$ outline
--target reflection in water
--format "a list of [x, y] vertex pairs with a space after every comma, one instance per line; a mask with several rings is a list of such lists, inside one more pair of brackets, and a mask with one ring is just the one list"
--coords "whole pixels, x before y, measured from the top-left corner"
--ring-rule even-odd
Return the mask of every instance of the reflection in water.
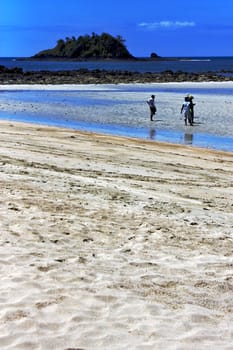
[[187, 144], [192, 145], [193, 141], [193, 134], [189, 133], [184, 133], [184, 143]]
[[153, 140], [155, 139], [156, 131], [154, 127], [151, 127], [150, 130], [149, 135], [150, 139], [154, 139]]

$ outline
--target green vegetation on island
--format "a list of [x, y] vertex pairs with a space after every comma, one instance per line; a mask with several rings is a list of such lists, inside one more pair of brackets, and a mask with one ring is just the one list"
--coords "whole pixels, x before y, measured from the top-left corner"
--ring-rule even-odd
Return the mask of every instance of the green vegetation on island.
[[54, 48], [41, 51], [32, 57], [34, 58], [58, 58], [81, 59], [134, 59], [134, 56], [129, 52], [124, 43], [125, 40], [119, 35], [115, 37], [107, 33], [103, 33], [100, 35], [93, 33], [90, 35], [79, 36], [77, 39], [73, 36], [72, 38], [67, 37], [65, 40], [61, 39], [57, 40], [57, 44]]

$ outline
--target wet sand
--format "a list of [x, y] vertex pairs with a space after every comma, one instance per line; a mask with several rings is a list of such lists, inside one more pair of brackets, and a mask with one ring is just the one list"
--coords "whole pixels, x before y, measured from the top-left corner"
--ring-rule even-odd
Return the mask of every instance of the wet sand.
[[[233, 82], [207, 83], [126, 84], [72, 85], [0, 85], [0, 119], [34, 122], [49, 125], [76, 128], [76, 129], [142, 138], [148, 138], [175, 143], [191, 144], [201, 147], [233, 151], [233, 125], [232, 121], [233, 109], [232, 98]], [[188, 93], [194, 94], [195, 110], [194, 127], [185, 126], [183, 118], [180, 112], [184, 97]], [[153, 91], [156, 96], [157, 113], [154, 122], [150, 122], [148, 106], [146, 102]]]
[[30, 349], [63, 350], [72, 349], [97, 350], [198, 349], [231, 350], [233, 341], [233, 277], [232, 273], [233, 233], [233, 154], [183, 146], [87, 133], [73, 130], [4, 121], [0, 121], [1, 216], [0, 261], [1, 282], [0, 291], [0, 339], [1, 349]]

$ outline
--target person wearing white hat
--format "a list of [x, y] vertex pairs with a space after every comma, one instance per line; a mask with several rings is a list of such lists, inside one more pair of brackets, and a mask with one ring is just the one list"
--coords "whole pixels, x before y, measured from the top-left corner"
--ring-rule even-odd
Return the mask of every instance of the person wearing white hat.
[[180, 111], [181, 115], [183, 112], [184, 116], [184, 117], [185, 124], [186, 126], [188, 121], [190, 125], [193, 125], [192, 121], [191, 116], [190, 101], [188, 96], [186, 96], [181, 108], [181, 113]]

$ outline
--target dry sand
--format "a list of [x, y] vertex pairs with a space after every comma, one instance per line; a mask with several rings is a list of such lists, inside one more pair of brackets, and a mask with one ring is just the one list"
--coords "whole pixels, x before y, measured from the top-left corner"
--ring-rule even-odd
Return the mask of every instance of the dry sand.
[[0, 228], [0, 271], [1, 275], [0, 296], [0, 349], [47, 350], [83, 349], [88, 350], [148, 350], [233, 349], [233, 154], [208, 150], [83, 133], [71, 130], [1, 121], [0, 176], [1, 185]]

